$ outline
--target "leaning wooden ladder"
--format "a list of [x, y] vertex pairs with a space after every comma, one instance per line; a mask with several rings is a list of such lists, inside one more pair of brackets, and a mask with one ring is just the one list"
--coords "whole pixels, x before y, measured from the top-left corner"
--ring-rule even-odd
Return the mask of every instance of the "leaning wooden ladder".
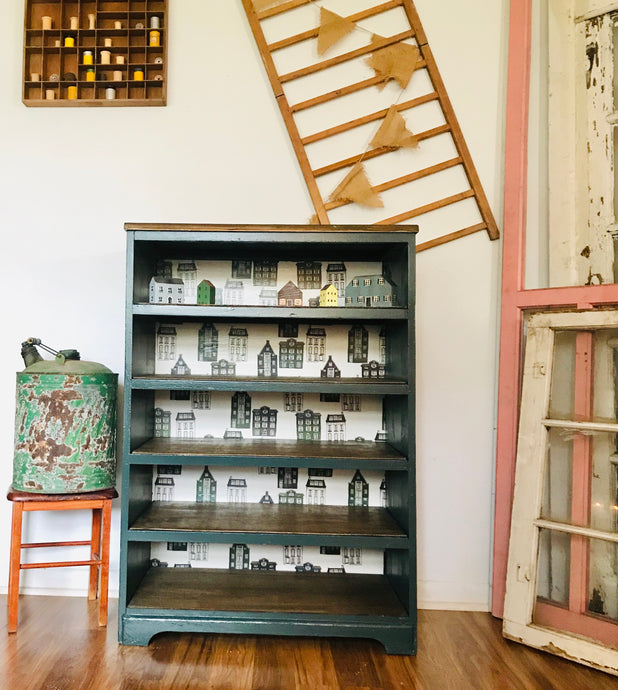
[[[426, 92], [396, 104], [397, 112], [410, 111], [432, 102], [439, 104], [444, 122], [415, 134], [420, 142], [444, 135], [451, 135], [455, 154], [419, 168], [413, 155], [409, 155], [409, 172], [382, 181], [372, 188], [378, 194], [431, 177], [460, 166], [465, 174], [465, 188], [398, 213], [390, 217], [376, 219], [375, 224], [396, 224], [470, 200], [476, 201], [476, 216], [470, 224], [447, 232], [440, 231], [431, 239], [418, 245], [420, 251], [484, 230], [492, 240], [499, 237], [498, 229], [417, 13], [412, 0], [389, 0], [346, 17], [349, 21], [358, 22], [395, 10], [404, 13], [407, 29], [389, 37], [376, 37], [368, 44], [322, 60], [279, 74], [275, 53], [318, 37], [319, 27], [312, 27], [296, 34], [268, 42], [263, 26], [269, 20], [307, 5], [316, 4], [313, 0], [262, 1], [242, 0], [251, 27], [316, 212], [316, 221], [322, 224], [330, 224], [329, 212], [350, 202], [325, 199], [319, 184], [321, 178], [333, 172], [348, 169], [359, 162], [366, 162], [394, 151], [391, 147], [371, 147], [347, 157], [318, 166], [311, 165], [308, 149], [312, 144], [326, 141], [369, 123], [381, 121], [388, 111], [383, 108], [320, 130], [301, 135], [297, 120], [304, 111], [377, 86], [384, 80], [379, 76], [363, 79], [290, 104], [286, 91], [294, 84], [298, 94], [298, 82], [308, 76], [357, 61], [381, 48], [413, 39], [418, 47], [420, 57], [415, 72], [426, 71], [431, 85]], [[274, 6], [259, 10], [255, 8], [269, 4]]]

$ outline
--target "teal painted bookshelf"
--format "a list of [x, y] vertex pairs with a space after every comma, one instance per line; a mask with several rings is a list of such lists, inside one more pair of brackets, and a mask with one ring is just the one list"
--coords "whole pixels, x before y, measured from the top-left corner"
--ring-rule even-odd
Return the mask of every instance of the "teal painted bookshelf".
[[[416, 603], [414, 373], [414, 300], [415, 226], [237, 226], [128, 223], [127, 229], [127, 281], [119, 628], [120, 644], [145, 645], [159, 632], [231, 633], [374, 638], [391, 654], [416, 653]], [[197, 304], [197, 283], [208, 280], [208, 304]], [[336, 306], [319, 306], [323, 294], [333, 303], [333, 285], [337, 286]]]

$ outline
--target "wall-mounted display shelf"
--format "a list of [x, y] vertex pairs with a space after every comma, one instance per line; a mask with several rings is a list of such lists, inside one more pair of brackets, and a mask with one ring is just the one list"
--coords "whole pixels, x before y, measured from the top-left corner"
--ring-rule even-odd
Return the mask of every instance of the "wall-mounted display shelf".
[[342, 226], [326, 230], [321, 226], [231, 226], [127, 223], [127, 295], [119, 637], [121, 644], [146, 645], [157, 632], [176, 631], [363, 637], [380, 640], [389, 653], [412, 654], [416, 649], [414, 362], [414, 226]]
[[168, 17], [167, 0], [26, 0], [24, 28], [23, 101], [28, 106], [161, 106], [166, 104]]

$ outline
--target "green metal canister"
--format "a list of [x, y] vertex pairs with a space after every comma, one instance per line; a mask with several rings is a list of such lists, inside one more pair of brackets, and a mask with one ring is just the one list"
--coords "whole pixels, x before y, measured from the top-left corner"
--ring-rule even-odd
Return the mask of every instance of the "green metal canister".
[[[76, 350], [55, 351], [33, 338], [22, 344], [22, 354], [27, 367], [17, 374], [16, 397], [15, 444], [13, 480], [13, 489], [34, 493], [79, 493], [110, 488], [115, 485], [116, 465], [116, 400], [118, 375], [99, 363], [81, 361]], [[45, 360], [38, 354], [35, 344], [56, 355], [55, 360]]]

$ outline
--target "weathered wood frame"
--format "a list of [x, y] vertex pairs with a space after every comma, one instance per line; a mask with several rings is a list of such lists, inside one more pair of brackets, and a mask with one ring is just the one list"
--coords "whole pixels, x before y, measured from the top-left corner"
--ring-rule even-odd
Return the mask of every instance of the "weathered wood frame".
[[[618, 675], [618, 652], [615, 646], [618, 635], [618, 624], [587, 616], [589, 551], [588, 538], [618, 543], [618, 533], [588, 528], [590, 510], [592, 453], [589, 433], [600, 432], [618, 433], [618, 422], [592, 422], [593, 331], [616, 328], [618, 321], [618, 310], [535, 314], [529, 319], [523, 380], [521, 414], [503, 626], [505, 636], [603, 670]], [[548, 431], [552, 426], [574, 431], [571, 521], [567, 523], [542, 518], [542, 499]], [[568, 610], [536, 601], [540, 529], [559, 531], [570, 535], [570, 578]], [[555, 330], [576, 330], [574, 411], [572, 420], [548, 419], [554, 352]], [[592, 637], [601, 641], [597, 644], [580, 636]]]
[[528, 131], [531, 31], [532, 0], [511, 0], [510, 17], [506, 129], [501, 321], [500, 338], [494, 526], [494, 544], [492, 590], [492, 613], [500, 618], [503, 614], [507, 562], [515, 468], [519, 411], [523, 325], [526, 310], [569, 307], [586, 308], [605, 305], [618, 304], [618, 285], [613, 284], [534, 289], [525, 289]]
[[359, 49], [309, 65], [286, 74], [278, 74], [272, 53], [318, 36], [318, 26], [293, 36], [268, 44], [261, 26], [261, 21], [284, 13], [312, 2], [312, 0], [294, 0], [257, 12], [251, 0], [242, 0], [247, 16], [315, 209], [318, 223], [329, 224], [328, 211], [350, 202], [323, 200], [316, 178], [337, 170], [349, 168], [358, 162], [386, 154], [394, 149], [387, 147], [378, 147], [316, 169], [312, 169], [306, 150], [307, 146], [384, 117], [388, 110], [381, 110], [304, 137], [299, 132], [295, 119], [295, 114], [306, 109], [382, 83], [382, 77], [372, 77], [301, 102], [290, 104], [285, 93], [285, 84], [345, 62], [362, 58], [380, 48], [413, 38], [421, 51], [417, 69], [426, 69], [433, 87], [433, 92], [398, 104], [396, 109], [401, 112], [431, 101], [438, 101], [447, 123], [416, 135], [421, 140], [447, 133], [451, 134], [457, 153], [456, 157], [387, 181], [373, 188], [378, 193], [424, 178], [455, 166], [462, 165], [469, 185], [469, 189], [379, 221], [375, 225], [390, 225], [405, 222], [422, 215], [471, 198], [475, 199], [482, 221], [468, 227], [456, 230], [417, 245], [417, 252], [484, 230], [492, 241], [500, 237], [497, 226], [419, 18], [412, 0], [391, 0], [346, 17], [353, 22], [402, 6], [410, 25], [410, 29]]

